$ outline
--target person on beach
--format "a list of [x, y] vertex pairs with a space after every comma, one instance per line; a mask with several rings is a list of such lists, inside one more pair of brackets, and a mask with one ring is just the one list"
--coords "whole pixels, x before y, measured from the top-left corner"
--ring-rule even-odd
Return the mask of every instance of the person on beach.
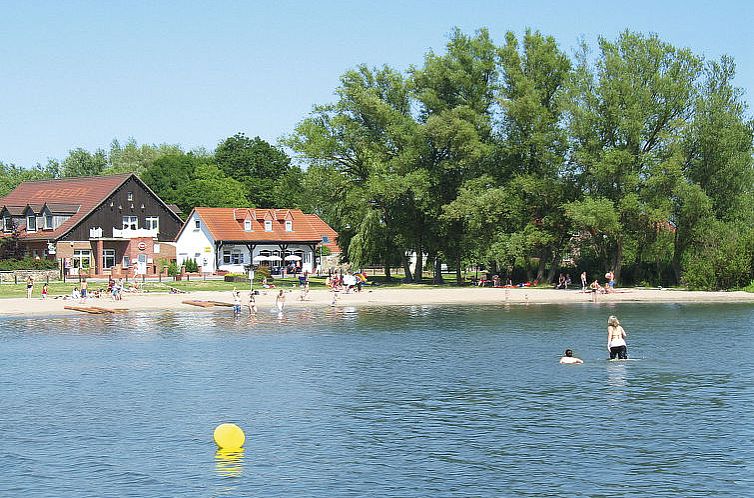
[[606, 280], [606, 284], [605, 289], [606, 293], [610, 293], [614, 292], [615, 282], [615, 275], [612, 271], [608, 271], [605, 275]]
[[566, 349], [562, 358], [561, 356], [559, 363], [562, 364], [584, 364], [583, 360], [573, 356], [573, 351], [570, 349]]
[[285, 299], [284, 290], [282, 289], [281, 288], [275, 300], [278, 311], [281, 312], [283, 311], [285, 304]]
[[83, 279], [81, 283], [81, 287], [80, 294], [81, 302], [86, 302], [87, 296], [87, 292], [88, 284], [86, 280], [87, 279]]
[[73, 300], [77, 300], [80, 299], [81, 296], [79, 291], [77, 287], [74, 287], [71, 292], [70, 298]]
[[610, 359], [627, 359], [627, 345], [625, 339], [627, 334], [616, 317], [611, 315], [608, 319], [607, 336], [607, 345], [610, 355]]
[[255, 299], [254, 291], [250, 291], [248, 304], [249, 312], [252, 316], [257, 314], [257, 305]]
[[46, 282], [43, 286], [41, 293], [41, 297], [43, 300], [47, 298], [48, 292], [48, 285]]
[[27, 298], [32, 298], [34, 284], [34, 280], [30, 275], [27, 279], [26, 287], [27, 291]]
[[299, 298], [300, 301], [304, 301], [308, 299], [309, 289], [309, 283], [307, 280], [306, 282], [301, 290]]
[[581, 273], [581, 277], [582, 291], [586, 292], [587, 286], [588, 286], [587, 277], [587, 273], [588, 272], [584, 271]]

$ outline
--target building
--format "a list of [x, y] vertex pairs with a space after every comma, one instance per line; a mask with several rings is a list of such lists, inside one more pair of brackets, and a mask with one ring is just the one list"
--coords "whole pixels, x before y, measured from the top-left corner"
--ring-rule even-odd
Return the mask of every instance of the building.
[[304, 213], [297, 209], [223, 208], [197, 207], [191, 212], [176, 239], [177, 261], [181, 264], [188, 259], [195, 259], [202, 272], [213, 273], [220, 271], [243, 273], [248, 265], [256, 264], [274, 267], [294, 266], [302, 271], [313, 272], [320, 255], [320, 247], [328, 247], [332, 253], [339, 252], [336, 242], [337, 233], [317, 215]]
[[182, 224], [177, 208], [168, 206], [133, 173], [108, 176], [84, 177], [24, 182], [0, 200], [0, 218], [3, 224], [3, 236], [7, 237], [17, 234], [27, 256], [38, 258], [58, 258], [62, 271], [69, 275], [107, 276], [146, 275], [157, 273], [159, 260], [175, 260], [175, 249], [172, 243]]

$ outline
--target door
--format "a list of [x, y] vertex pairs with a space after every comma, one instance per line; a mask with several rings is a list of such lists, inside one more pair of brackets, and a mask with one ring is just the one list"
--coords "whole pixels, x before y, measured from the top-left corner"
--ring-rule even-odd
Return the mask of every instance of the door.
[[137, 274], [141, 275], [146, 274], [147, 262], [147, 255], [145, 254], [139, 254], [137, 258], [137, 262], [136, 273]]

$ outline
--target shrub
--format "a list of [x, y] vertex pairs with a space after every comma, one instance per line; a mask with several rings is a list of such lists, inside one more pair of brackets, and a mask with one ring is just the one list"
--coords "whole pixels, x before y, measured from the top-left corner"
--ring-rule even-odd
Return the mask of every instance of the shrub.
[[683, 280], [691, 290], [712, 290], [738, 288], [746, 285], [751, 281], [752, 271], [752, 256], [754, 247], [751, 230], [745, 226], [714, 220], [703, 222], [693, 233], [694, 243], [684, 254], [683, 261]]
[[23, 270], [51, 270], [58, 269], [59, 265], [58, 261], [53, 259], [43, 259], [26, 258], [22, 259], [8, 259], [0, 260], [0, 270], [4, 271]]
[[199, 271], [197, 261], [193, 258], [189, 258], [191, 259], [186, 259], [184, 262], [185, 271], [191, 273], [195, 273]]
[[269, 279], [271, 277], [271, 273], [269, 267], [265, 266], [259, 266], [259, 267], [255, 269], [254, 281], [256, 282], [260, 282], [265, 278]]
[[179, 273], [179, 269], [176, 262], [172, 260], [168, 266], [168, 275], [171, 276], [175, 277]]

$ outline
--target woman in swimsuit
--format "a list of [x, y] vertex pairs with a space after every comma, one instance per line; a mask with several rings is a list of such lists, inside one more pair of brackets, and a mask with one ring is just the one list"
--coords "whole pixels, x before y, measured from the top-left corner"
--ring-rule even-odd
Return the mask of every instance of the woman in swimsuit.
[[610, 353], [610, 359], [627, 359], [627, 347], [625, 339], [627, 334], [620, 324], [616, 316], [611, 316], [608, 318], [607, 337], [608, 344], [607, 346]]

